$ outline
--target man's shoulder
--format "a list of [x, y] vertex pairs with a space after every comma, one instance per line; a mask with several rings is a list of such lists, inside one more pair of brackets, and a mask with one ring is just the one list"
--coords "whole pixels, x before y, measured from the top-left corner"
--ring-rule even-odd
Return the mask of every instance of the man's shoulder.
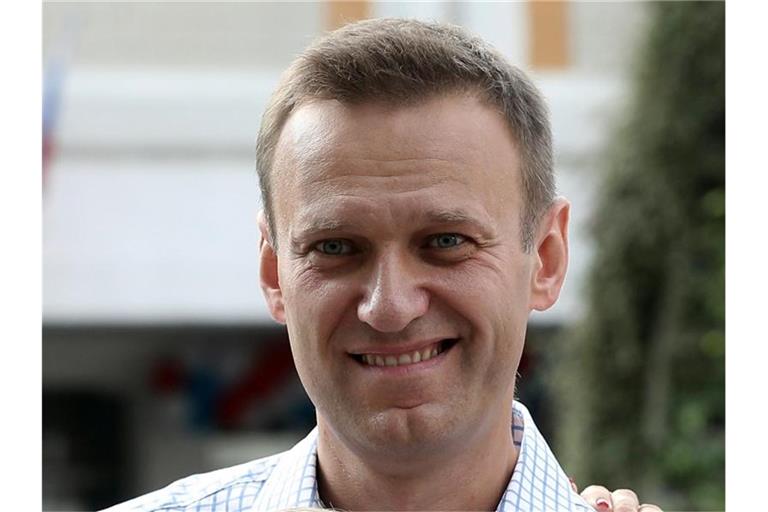
[[287, 452], [283, 452], [235, 466], [204, 473], [192, 475], [176, 481], [165, 487], [106, 509], [102, 512], [190, 512], [202, 510], [213, 512], [220, 511], [248, 511], [278, 462]]

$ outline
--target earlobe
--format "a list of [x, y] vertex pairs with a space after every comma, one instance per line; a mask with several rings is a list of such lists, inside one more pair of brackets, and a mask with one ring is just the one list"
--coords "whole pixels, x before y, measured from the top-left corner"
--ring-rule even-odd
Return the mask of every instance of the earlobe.
[[552, 306], [558, 299], [566, 273], [568, 264], [568, 227], [570, 208], [570, 203], [562, 197], [556, 199], [541, 220], [535, 247], [536, 264], [532, 276], [531, 288], [530, 309], [542, 311]]
[[261, 235], [260, 250], [260, 282], [263, 293], [271, 315], [275, 321], [285, 324], [285, 311], [278, 269], [278, 258], [269, 234], [268, 226], [263, 210], [258, 215], [258, 224]]

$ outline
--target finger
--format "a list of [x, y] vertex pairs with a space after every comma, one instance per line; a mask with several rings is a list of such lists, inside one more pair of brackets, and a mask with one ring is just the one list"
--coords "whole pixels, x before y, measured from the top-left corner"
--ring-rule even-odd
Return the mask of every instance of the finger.
[[581, 496], [594, 508], [599, 512], [607, 512], [612, 510], [612, 498], [611, 493], [607, 488], [595, 485], [591, 485], [582, 491]]
[[612, 500], [613, 512], [637, 512], [639, 507], [639, 501], [635, 492], [628, 489], [619, 489], [614, 491], [611, 495]]
[[639, 506], [638, 512], [664, 512], [658, 506], [651, 504], [643, 504]]
[[578, 487], [575, 481], [572, 477], [568, 477], [571, 487], [574, 492], [578, 493]]

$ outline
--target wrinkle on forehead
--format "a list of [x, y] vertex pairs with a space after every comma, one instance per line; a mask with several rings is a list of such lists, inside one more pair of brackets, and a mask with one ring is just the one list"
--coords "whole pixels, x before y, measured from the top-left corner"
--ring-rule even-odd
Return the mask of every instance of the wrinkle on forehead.
[[347, 194], [365, 194], [375, 191], [404, 194], [429, 188], [453, 185], [468, 186], [468, 177], [451, 162], [419, 159], [406, 159], [383, 163], [379, 161], [363, 161], [358, 159], [335, 162], [327, 168], [330, 172], [325, 172], [325, 169], [297, 169], [294, 184], [298, 193], [307, 198], [324, 194], [342, 195]]
[[293, 186], [322, 186], [326, 184], [342, 183], [374, 186], [378, 185], [387, 186], [381, 179], [393, 183], [412, 183], [405, 188], [429, 184], [436, 184], [447, 181], [457, 181], [463, 184], [467, 184], [467, 165], [459, 158], [454, 158], [450, 155], [444, 156], [424, 156], [425, 151], [421, 150], [418, 155], [406, 155], [403, 149], [376, 156], [370, 155], [370, 151], [364, 156], [358, 156], [354, 148], [348, 144], [327, 148], [307, 151], [295, 150], [290, 167], [291, 177], [290, 181]]

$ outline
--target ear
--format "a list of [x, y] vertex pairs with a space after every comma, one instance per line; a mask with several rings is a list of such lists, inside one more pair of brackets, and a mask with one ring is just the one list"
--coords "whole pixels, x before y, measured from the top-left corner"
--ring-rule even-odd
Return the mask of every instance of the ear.
[[568, 262], [568, 226], [570, 211], [570, 203], [564, 198], [558, 196], [542, 218], [540, 222], [533, 250], [535, 262], [531, 279], [531, 292], [529, 308], [541, 311], [548, 309], [557, 301], [566, 273]]
[[267, 221], [263, 209], [258, 213], [258, 224], [261, 235], [260, 250], [260, 282], [263, 293], [271, 315], [273, 319], [280, 323], [285, 324], [285, 312], [282, 291], [280, 287], [278, 268], [278, 258], [270, 235]]

